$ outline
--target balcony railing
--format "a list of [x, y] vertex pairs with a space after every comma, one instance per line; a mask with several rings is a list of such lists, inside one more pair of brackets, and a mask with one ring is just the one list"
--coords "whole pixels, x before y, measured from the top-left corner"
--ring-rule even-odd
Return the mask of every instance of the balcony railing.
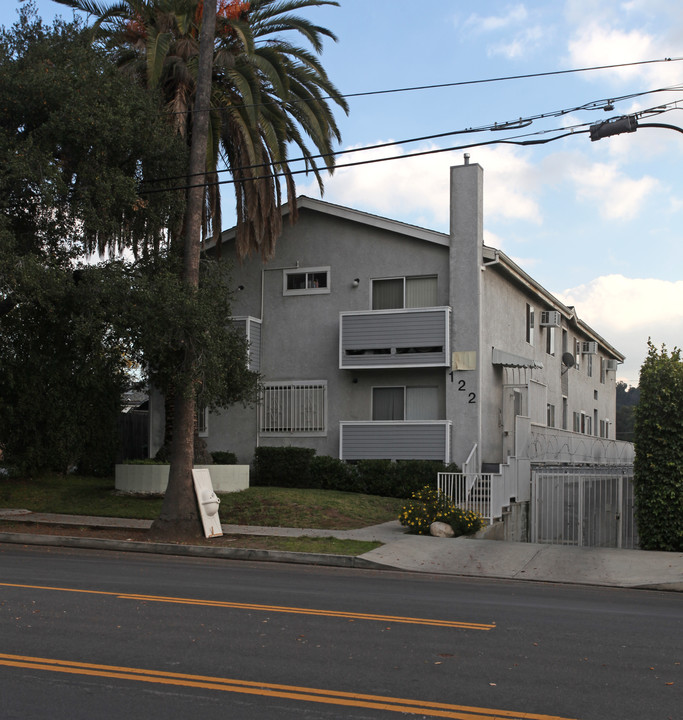
[[450, 365], [449, 346], [450, 307], [432, 307], [390, 310], [342, 312], [340, 316], [340, 369], [347, 369], [413, 367], [446, 367]]
[[431, 421], [348, 421], [340, 422], [340, 457], [345, 460], [374, 459], [409, 460], [409, 459], [440, 460], [446, 463], [450, 463], [450, 446], [451, 422], [443, 420]]

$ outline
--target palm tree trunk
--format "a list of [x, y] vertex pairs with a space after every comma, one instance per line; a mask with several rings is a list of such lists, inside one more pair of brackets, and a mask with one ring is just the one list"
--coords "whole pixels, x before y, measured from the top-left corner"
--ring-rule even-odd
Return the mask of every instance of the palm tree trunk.
[[[174, 424], [170, 458], [169, 480], [160, 515], [152, 524], [152, 533], [159, 538], [200, 537], [203, 533], [193, 485], [192, 472], [194, 449], [195, 395], [194, 379], [191, 372], [186, 372], [185, 387], [175, 386], [174, 413]], [[205, 0], [200, 41], [197, 86], [192, 127], [192, 137], [188, 175], [190, 179], [186, 212], [186, 230], [183, 254], [183, 280], [192, 290], [199, 287], [199, 264], [204, 185], [196, 180], [206, 170], [206, 153], [208, 137], [216, 10], [216, 0]], [[192, 350], [188, 348], [188, 370], [194, 365]]]

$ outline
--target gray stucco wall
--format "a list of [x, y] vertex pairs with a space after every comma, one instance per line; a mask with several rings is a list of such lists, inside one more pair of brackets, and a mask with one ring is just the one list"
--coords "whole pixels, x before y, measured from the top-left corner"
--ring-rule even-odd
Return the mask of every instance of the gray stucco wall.
[[[585, 357], [577, 370], [562, 367], [562, 329], [556, 329], [555, 355], [546, 353], [546, 329], [540, 327], [540, 312], [550, 308], [542, 297], [499, 263], [483, 265], [483, 170], [476, 164], [451, 169], [451, 238], [338, 208], [323, 212], [302, 206], [297, 224], [291, 227], [286, 220], [274, 260], [264, 264], [257, 256], [233, 264], [232, 283], [236, 289], [232, 315], [261, 319], [260, 370], [264, 382], [325, 381], [327, 385], [327, 421], [324, 435], [259, 434], [256, 408], [235, 407], [209, 416], [208, 449], [234, 451], [242, 463], [250, 462], [257, 444], [313, 447], [320, 454], [339, 456], [339, 422], [372, 420], [372, 389], [379, 386], [438, 387], [437, 420], [451, 420], [451, 459], [461, 465], [476, 442], [481, 462], [503, 463], [508, 440], [504, 434], [506, 413], [505, 384], [514, 381], [512, 372], [492, 362], [492, 347], [543, 363], [543, 369], [523, 370], [517, 379], [547, 386], [547, 402], [556, 406], [556, 427], [562, 427], [562, 389], [568, 398], [568, 428], [572, 430], [572, 412], [584, 412], [592, 418], [597, 410], [598, 421], [591, 434], [599, 434], [599, 420], [611, 420], [610, 437], [614, 438], [615, 372], [607, 373], [605, 383], [600, 383], [600, 355], [594, 356], [593, 378], [587, 376]], [[477, 353], [474, 369], [450, 371], [450, 366], [433, 367], [384, 369], [373, 367], [339, 370], [339, 313], [371, 310], [371, 280], [424, 275], [437, 276], [437, 306], [451, 306], [450, 343], [445, 359], [449, 363], [452, 351]], [[288, 294], [283, 288], [285, 271], [329, 268], [329, 285], [312, 293]], [[526, 303], [533, 305], [537, 314], [533, 346], [525, 339]], [[571, 351], [575, 339], [588, 340], [576, 322], [564, 320]], [[163, 406], [152, 403], [154, 433], [163, 432]], [[223, 258], [230, 263], [233, 244], [229, 240], [223, 244]], [[545, 402], [541, 391], [536, 413]]]
[[[258, 257], [234, 266], [234, 286], [243, 285], [244, 289], [236, 294], [233, 304], [233, 315], [261, 317], [261, 283], [263, 279], [263, 313], [261, 331], [261, 371], [264, 382], [296, 380], [327, 380], [327, 433], [325, 437], [283, 435], [257, 438], [257, 420], [255, 409], [231, 408], [228, 413], [210, 414], [208, 448], [235, 451], [240, 461], [249, 461], [257, 444], [314, 447], [318, 453], [339, 456], [339, 422], [343, 420], [371, 420], [372, 387], [378, 385], [437, 385], [443, 397], [446, 370], [433, 368], [402, 370], [339, 370], [339, 312], [371, 309], [371, 279], [436, 274], [439, 305], [448, 305], [448, 247], [302, 209], [297, 223], [292, 229], [286, 221], [275, 259], [264, 265]], [[283, 294], [283, 268], [294, 268], [298, 263], [300, 269], [330, 267], [329, 293], [287, 296]], [[223, 257], [229, 256], [231, 246], [223, 245]], [[440, 419], [446, 418], [444, 403]], [[357, 288], [352, 283], [357, 277], [359, 281]]]

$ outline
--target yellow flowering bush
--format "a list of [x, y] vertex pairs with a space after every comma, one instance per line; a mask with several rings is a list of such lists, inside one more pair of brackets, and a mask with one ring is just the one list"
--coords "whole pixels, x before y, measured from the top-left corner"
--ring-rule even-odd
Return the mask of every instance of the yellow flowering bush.
[[438, 521], [449, 524], [453, 529], [456, 536], [475, 532], [482, 528], [484, 524], [483, 518], [479, 514], [469, 510], [463, 510], [456, 506], [446, 495], [431, 487], [427, 486], [411, 494], [411, 499], [406, 502], [398, 518], [401, 525], [405, 526], [411, 534], [429, 535], [431, 523]]

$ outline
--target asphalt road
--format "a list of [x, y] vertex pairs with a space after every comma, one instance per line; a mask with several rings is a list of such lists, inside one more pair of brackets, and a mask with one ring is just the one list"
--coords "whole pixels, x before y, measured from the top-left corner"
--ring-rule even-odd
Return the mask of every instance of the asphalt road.
[[683, 602], [679, 593], [594, 588], [276, 564], [240, 562], [0, 545], [0, 716], [5, 719], [186, 718], [251, 720], [257, 718], [388, 718], [400, 716], [462, 718], [514, 718], [604, 720], [683, 718]]

